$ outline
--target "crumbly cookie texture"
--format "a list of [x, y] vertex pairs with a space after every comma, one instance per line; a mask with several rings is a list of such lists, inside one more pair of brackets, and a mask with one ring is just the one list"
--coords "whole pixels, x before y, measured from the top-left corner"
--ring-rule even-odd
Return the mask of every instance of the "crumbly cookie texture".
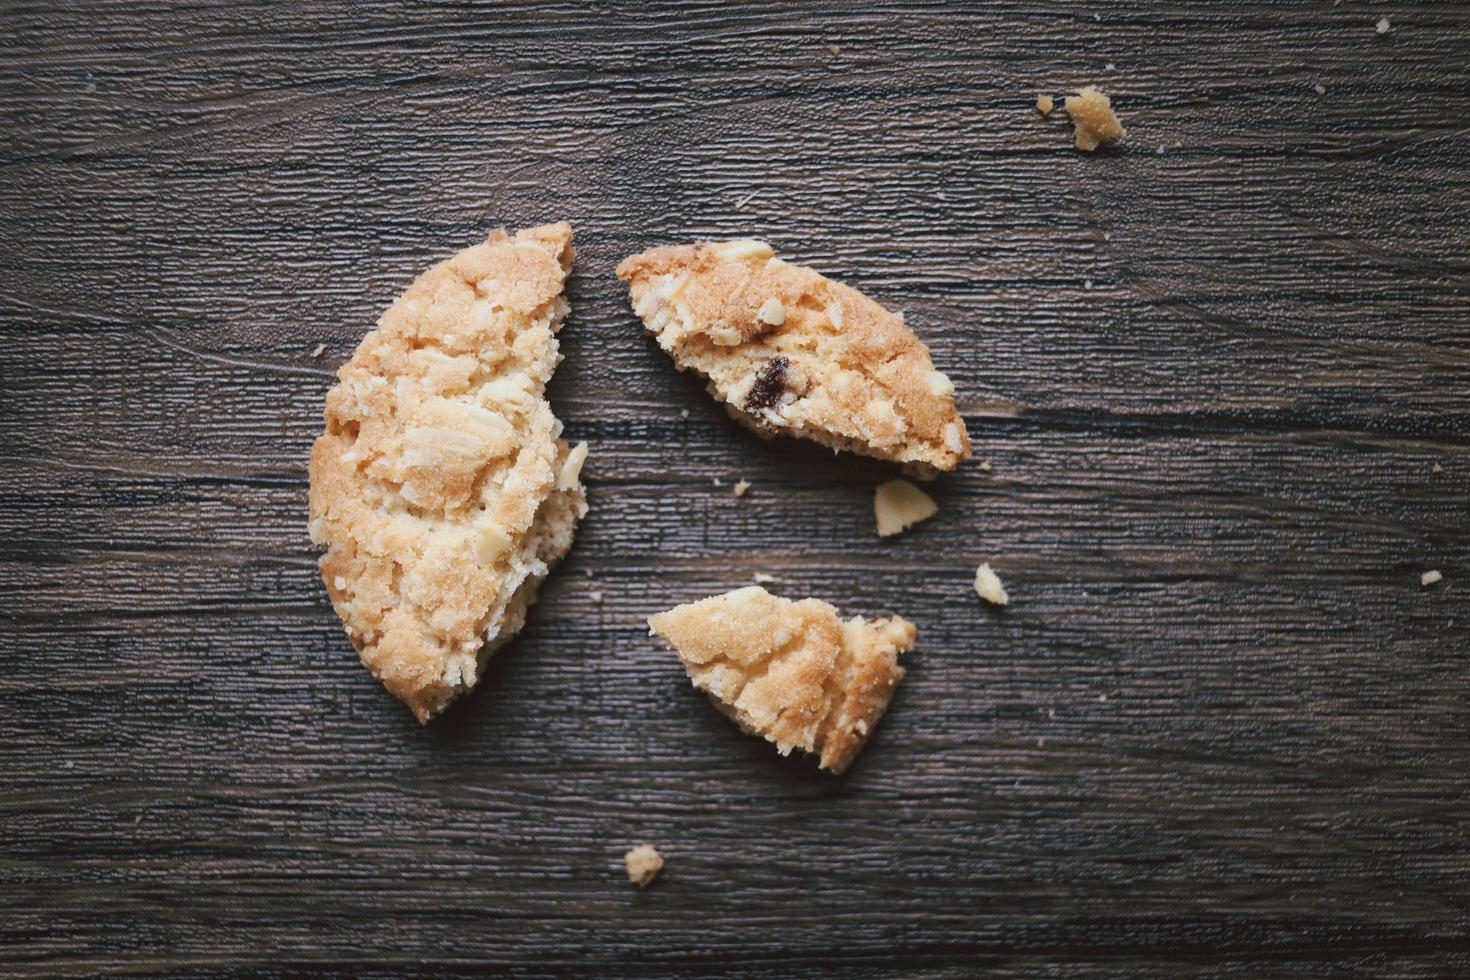
[[1075, 124], [1075, 144], [1078, 149], [1089, 152], [1096, 150], [1100, 144], [1119, 140], [1126, 136], [1126, 131], [1112, 110], [1110, 99], [1094, 86], [1086, 86], [1076, 96], [1066, 96], [1063, 106]]
[[626, 870], [630, 881], [642, 888], [646, 888], [656, 877], [663, 867], [664, 861], [661, 855], [653, 845], [643, 844], [627, 851], [624, 858]]
[[884, 713], [905, 671], [898, 663], [898, 655], [914, 646], [916, 627], [899, 616], [867, 621], [859, 617], [842, 620], [832, 605], [813, 598], [797, 601], [776, 597], [757, 585], [683, 605], [649, 618], [650, 629], [675, 647], [695, 686], [706, 692], [717, 706], [747, 731], [772, 741], [784, 756], [794, 748], [819, 755], [822, 767], [839, 774], [851, 763]]
[[561, 291], [573, 259], [571, 226], [564, 222], [507, 234], [502, 230], [423, 273], [387, 311], [338, 373], [339, 382], [326, 396], [325, 433], [316, 440], [310, 459], [310, 536], [325, 552], [319, 563], [332, 602], [365, 666], [424, 723], [476, 683], [490, 654], [520, 629], [549, 566], [566, 553], [587, 503], [579, 476], [587, 447], [568, 447], [543, 392], [560, 358], [555, 335], [569, 309]]
[[810, 270], [784, 262], [762, 241], [740, 240], [654, 248], [623, 260], [616, 272], [628, 284], [634, 310], [680, 370], [692, 370], [708, 379], [710, 393], [727, 404], [730, 415], [764, 435], [784, 434], [807, 438], [829, 446], [908, 464], [918, 476], [951, 470], [970, 454], [969, 435], [954, 405], [954, 387], [949, 378], [935, 369], [928, 350], [901, 318], [855, 290]]

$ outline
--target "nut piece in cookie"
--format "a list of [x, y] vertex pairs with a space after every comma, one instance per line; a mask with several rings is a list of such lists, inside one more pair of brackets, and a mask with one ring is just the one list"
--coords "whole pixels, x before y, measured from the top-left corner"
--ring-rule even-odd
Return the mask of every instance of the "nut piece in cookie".
[[662, 869], [664, 862], [663, 857], [653, 845], [643, 844], [627, 851], [624, 857], [625, 867], [630, 881], [642, 888], [646, 888], [656, 877]]
[[623, 260], [616, 273], [628, 284], [633, 308], [680, 370], [690, 370], [708, 379], [710, 393], [724, 402], [733, 417], [764, 435], [784, 434], [811, 439], [828, 446], [907, 464], [919, 476], [953, 469], [970, 454], [968, 435], [954, 404], [954, 388], [948, 377], [935, 369], [928, 350], [897, 315], [853, 289], [808, 269], [782, 262], [762, 241], [743, 240], [654, 248]]
[[562, 289], [572, 261], [571, 227], [564, 222], [521, 231], [512, 238], [502, 231], [424, 272], [386, 312], [343, 367], [325, 402], [326, 431], [314, 444], [310, 466], [310, 536], [326, 551], [319, 563], [332, 602], [364, 664], [425, 723], [478, 680], [489, 655], [521, 628], [541, 580], [570, 547], [575, 526], [587, 507], [579, 475], [586, 447], [569, 448], [543, 392], [560, 358], [555, 335], [569, 309]]
[[841, 620], [834, 606], [816, 599], [793, 601], [774, 596], [757, 585], [683, 605], [649, 618], [650, 629], [674, 646], [695, 686], [707, 693], [717, 707], [748, 731], [774, 743], [783, 756], [795, 748], [818, 755], [822, 767], [839, 774], [852, 762], [883, 714], [906, 670], [898, 664], [898, 654], [913, 648], [916, 628], [901, 617]]

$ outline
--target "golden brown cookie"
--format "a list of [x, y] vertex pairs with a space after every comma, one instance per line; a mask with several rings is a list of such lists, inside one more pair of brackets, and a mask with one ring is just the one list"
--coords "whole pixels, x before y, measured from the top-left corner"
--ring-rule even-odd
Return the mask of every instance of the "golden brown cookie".
[[745, 729], [774, 743], [784, 756], [794, 747], [819, 755], [821, 766], [839, 774], [852, 762], [883, 714], [906, 670], [897, 663], [898, 654], [913, 648], [916, 628], [901, 617], [841, 620], [834, 606], [816, 599], [793, 601], [774, 596], [757, 585], [683, 605], [649, 618], [650, 629], [674, 645], [694, 685], [707, 693], [716, 705]]
[[507, 234], [502, 230], [423, 273], [386, 312], [343, 367], [325, 402], [326, 431], [314, 444], [310, 467], [310, 536], [327, 551], [319, 561], [329, 596], [363, 662], [424, 723], [477, 682], [489, 655], [520, 629], [547, 569], [566, 553], [586, 504], [579, 475], [586, 447], [568, 448], [543, 392], [560, 358], [555, 335], [569, 309], [561, 291], [573, 258], [571, 226], [564, 222]]
[[829, 446], [908, 464], [920, 475], [951, 470], [970, 454], [968, 435], [954, 404], [954, 388], [948, 377], [935, 369], [928, 350], [897, 315], [853, 289], [805, 268], [779, 260], [765, 242], [744, 240], [654, 248], [623, 260], [616, 274], [629, 284], [632, 307], [680, 370], [691, 370], [708, 379], [710, 393], [725, 402], [733, 417], [764, 435], [784, 434], [807, 438]]

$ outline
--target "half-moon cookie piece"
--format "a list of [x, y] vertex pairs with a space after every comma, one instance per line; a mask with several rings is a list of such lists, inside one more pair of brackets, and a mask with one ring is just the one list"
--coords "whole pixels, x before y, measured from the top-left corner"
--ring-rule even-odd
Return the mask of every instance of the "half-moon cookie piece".
[[858, 617], [842, 620], [833, 606], [815, 598], [793, 601], [775, 596], [756, 585], [680, 606], [649, 618], [650, 630], [673, 644], [695, 686], [708, 694], [715, 705], [749, 732], [773, 742], [784, 756], [794, 748], [819, 755], [821, 767], [840, 774], [854, 759], [883, 715], [905, 671], [897, 657], [914, 646], [916, 627], [899, 616], [870, 620]]
[[387, 311], [338, 373], [339, 383], [326, 395], [325, 432], [314, 444], [310, 466], [310, 536], [327, 549], [319, 563], [329, 596], [365, 666], [424, 723], [476, 683], [490, 654], [519, 630], [549, 568], [566, 553], [587, 503], [579, 477], [587, 447], [569, 448], [543, 392], [560, 358], [555, 335], [569, 309], [562, 292], [573, 258], [571, 226], [564, 222], [507, 234], [502, 230], [423, 273]]
[[954, 405], [954, 386], [946, 375], [935, 369], [928, 350], [902, 318], [852, 288], [775, 257], [772, 247], [757, 240], [656, 247], [622, 261], [616, 274], [629, 285], [632, 307], [680, 370], [691, 370], [708, 379], [711, 394], [725, 402], [733, 417], [764, 435], [786, 434], [811, 439], [828, 446], [907, 464], [918, 476], [952, 470], [971, 453], [966, 428]]

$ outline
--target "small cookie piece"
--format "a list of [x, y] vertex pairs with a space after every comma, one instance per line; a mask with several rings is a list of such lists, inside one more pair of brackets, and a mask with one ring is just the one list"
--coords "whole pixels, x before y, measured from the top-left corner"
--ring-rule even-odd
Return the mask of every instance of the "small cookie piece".
[[954, 404], [954, 387], [949, 378], [935, 369], [928, 350], [897, 315], [851, 288], [781, 259], [762, 241], [742, 240], [654, 248], [623, 260], [616, 272], [629, 286], [632, 307], [680, 370], [691, 370], [708, 379], [710, 393], [726, 403], [731, 416], [765, 436], [784, 434], [811, 439], [825, 445], [907, 464], [920, 476], [953, 469], [970, 454], [968, 435]]
[[1126, 131], [1112, 110], [1110, 98], [1094, 86], [1085, 86], [1076, 96], [1066, 96], [1063, 106], [1075, 124], [1075, 145], [1080, 150], [1091, 152], [1103, 143], [1119, 140], [1126, 136]]
[[793, 601], [772, 595], [757, 585], [676, 607], [649, 619], [650, 630], [674, 645], [694, 685], [708, 694], [716, 706], [748, 732], [768, 739], [785, 756], [795, 747], [819, 755], [821, 767], [840, 774], [857, 755], [884, 712], [906, 670], [897, 663], [898, 654], [913, 648], [917, 629], [901, 617], [841, 620], [834, 606], [816, 599]]
[[1036, 96], [1036, 107], [1038, 112], [1045, 116], [1049, 115], [1053, 111], [1054, 105], [1053, 97], [1043, 93]]
[[327, 550], [319, 562], [330, 598], [364, 664], [425, 723], [478, 681], [489, 655], [521, 628], [547, 569], [566, 553], [587, 503], [579, 477], [586, 447], [568, 448], [543, 392], [560, 357], [555, 335], [569, 309], [561, 292], [573, 258], [571, 226], [564, 222], [507, 234], [502, 230], [423, 273], [383, 315], [338, 373], [339, 383], [326, 395], [326, 431], [313, 445], [310, 467], [310, 536]]
[[642, 844], [626, 852], [624, 859], [629, 880], [641, 888], [646, 888], [656, 878], [664, 864], [663, 858], [652, 844]]

